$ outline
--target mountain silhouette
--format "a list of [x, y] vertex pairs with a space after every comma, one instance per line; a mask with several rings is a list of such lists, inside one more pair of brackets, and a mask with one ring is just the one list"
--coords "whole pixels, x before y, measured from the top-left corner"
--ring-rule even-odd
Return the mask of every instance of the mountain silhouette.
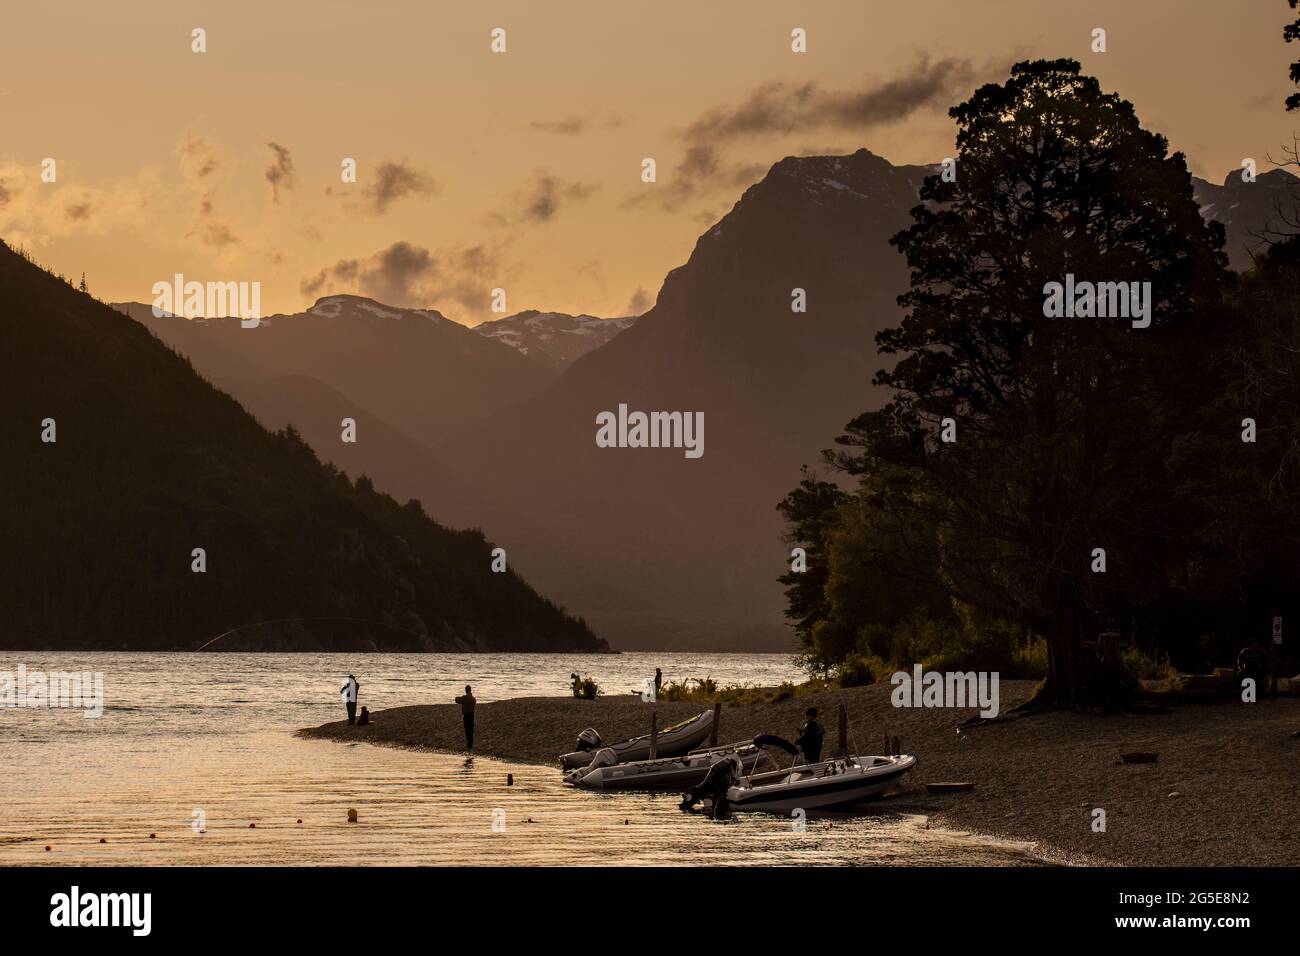
[[151, 307], [135, 302], [118, 306], [192, 361], [199, 373], [238, 396], [242, 385], [290, 376], [312, 377], [361, 402], [374, 414], [422, 442], [436, 444], [460, 428], [539, 391], [557, 377], [552, 367], [488, 336], [481, 335], [435, 311], [389, 307], [361, 296], [335, 295], [320, 299], [304, 313], [264, 317], [256, 328], [242, 328], [237, 317], [188, 319], [167, 315], [154, 318]]
[[[272, 435], [233, 399], [202, 380], [188, 363], [135, 321], [79, 292], [0, 244], [0, 297], [5, 303], [0, 371], [7, 388], [0, 428], [9, 516], [0, 559], [0, 646], [7, 648], [188, 649], [228, 632], [215, 648], [301, 650], [599, 650], [605, 646], [586, 626], [540, 596], [513, 571], [493, 573], [491, 545], [478, 531], [452, 531], [431, 520], [416, 501], [403, 504], [321, 462], [293, 431]], [[195, 549], [202, 549], [206, 570], [195, 572]]]

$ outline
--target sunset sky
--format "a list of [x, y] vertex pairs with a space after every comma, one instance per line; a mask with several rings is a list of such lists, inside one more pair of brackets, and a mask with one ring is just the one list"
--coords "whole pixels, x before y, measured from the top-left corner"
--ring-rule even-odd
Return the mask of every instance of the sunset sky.
[[[365, 0], [200, 3], [177, 0], [80, 1], [56, 5], [8, 3], [0, 11], [0, 236], [57, 271], [86, 276], [92, 292], [105, 301], [151, 301], [151, 285], [183, 272], [187, 279], [262, 282], [262, 312], [298, 311], [330, 291], [366, 294], [393, 304], [436, 308], [469, 325], [487, 318], [491, 288], [505, 287], [509, 312], [532, 308], [613, 316], [648, 309], [666, 271], [684, 262], [697, 236], [783, 155], [869, 149], [896, 163], [934, 162], [952, 153], [953, 127], [945, 111], [982, 81], [1001, 80], [1017, 58], [1070, 56], [1136, 105], [1142, 120], [1187, 153], [1193, 172], [1215, 181], [1250, 156], [1265, 170], [1300, 122], [1283, 111], [1289, 62], [1300, 54], [1280, 39], [1290, 11], [1284, 0], [980, 0], [788, 0], [602, 0]], [[658, 161], [658, 183], [640, 182], [642, 157]], [[1107, 29], [1108, 52], [1090, 53], [1090, 31]], [[341, 183], [340, 162], [356, 158], [358, 183]], [[808, 53], [789, 50], [794, 27], [808, 31]], [[507, 30], [507, 53], [490, 52], [492, 28]], [[194, 27], [206, 29], [207, 53], [190, 52]], [[40, 182], [44, 158], [57, 160], [57, 183]]]

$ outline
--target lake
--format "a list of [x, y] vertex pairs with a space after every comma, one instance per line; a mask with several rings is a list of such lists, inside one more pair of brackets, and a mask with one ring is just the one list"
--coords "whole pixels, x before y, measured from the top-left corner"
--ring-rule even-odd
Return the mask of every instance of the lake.
[[[104, 674], [103, 714], [94, 720], [73, 709], [0, 708], [0, 763], [6, 770], [6, 800], [0, 818], [0, 864], [311, 865], [819, 864], [1020, 865], [1038, 862], [1023, 845], [930, 829], [921, 818], [878, 813], [810, 820], [802, 833], [781, 817], [743, 813], [724, 823], [680, 812], [676, 795], [596, 794], [564, 788], [556, 768], [296, 738], [293, 731], [342, 717], [338, 688], [348, 672], [361, 681], [361, 702], [373, 710], [411, 704], [449, 702], [469, 682], [479, 700], [566, 694], [571, 671], [591, 676], [611, 693], [626, 693], [662, 667], [665, 680], [710, 676], [721, 684], [771, 685], [801, 678], [789, 655], [630, 653], [615, 655], [489, 654], [322, 654], [40, 653], [0, 654], [0, 672], [85, 671]], [[347, 810], [357, 809], [358, 823], [348, 823]]]

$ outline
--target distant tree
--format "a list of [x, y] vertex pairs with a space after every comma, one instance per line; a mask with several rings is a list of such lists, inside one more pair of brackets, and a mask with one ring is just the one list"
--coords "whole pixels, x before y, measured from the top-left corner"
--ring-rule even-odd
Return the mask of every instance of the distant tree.
[[[875, 380], [895, 391], [887, 407], [851, 421], [834, 462], [868, 482], [890, 473], [914, 476], [907, 486], [881, 489], [876, 505], [919, 527], [933, 526], [941, 542], [941, 557], [931, 571], [956, 599], [1047, 639], [1050, 674], [1034, 704], [1079, 708], [1116, 705], [1131, 686], [1118, 667], [1100, 669], [1094, 637], [1109, 626], [1127, 630], [1135, 604], [1156, 599], [1169, 586], [1170, 566], [1186, 559], [1177, 536], [1183, 522], [1167, 460], [1173, 441], [1198, 424], [1198, 383], [1223, 331], [1218, 304], [1225, 273], [1222, 227], [1201, 220], [1183, 155], [1169, 153], [1165, 138], [1143, 129], [1131, 104], [1102, 90], [1073, 60], [1019, 62], [1006, 83], [986, 85], [950, 112], [958, 126], [957, 179], [926, 178], [912, 227], [893, 239], [911, 266], [911, 288], [899, 301], [910, 310], [900, 326], [877, 335], [881, 352], [902, 357]], [[1081, 281], [1150, 282], [1154, 320], [1147, 329], [1118, 318], [1046, 318], [1045, 284], [1071, 274]], [[956, 442], [936, 441], [944, 417], [956, 422]], [[1106, 572], [1095, 572], [1097, 547], [1105, 550]]]
[[83, 293], [87, 293], [88, 292], [85, 275], [83, 271], [78, 287], [79, 291]]

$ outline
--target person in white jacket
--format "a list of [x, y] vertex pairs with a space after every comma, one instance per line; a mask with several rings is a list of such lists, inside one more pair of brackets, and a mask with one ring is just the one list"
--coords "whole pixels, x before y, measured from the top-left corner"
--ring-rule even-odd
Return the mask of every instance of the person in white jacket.
[[359, 697], [359, 683], [354, 675], [349, 674], [342, 686], [340, 692], [347, 711], [347, 722], [351, 725], [355, 723], [358, 697]]

